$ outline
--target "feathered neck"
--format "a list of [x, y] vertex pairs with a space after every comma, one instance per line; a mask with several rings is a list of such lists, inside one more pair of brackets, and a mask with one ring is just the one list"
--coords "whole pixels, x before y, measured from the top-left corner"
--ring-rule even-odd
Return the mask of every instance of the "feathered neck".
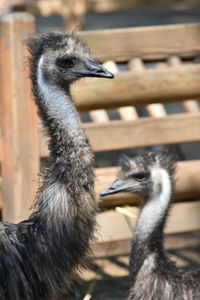
[[152, 253], [158, 255], [162, 258], [164, 257], [163, 244], [163, 232], [169, 208], [170, 208], [171, 200], [173, 189], [171, 178], [168, 172], [164, 169], [160, 168], [159, 171], [156, 167], [152, 172], [152, 182], [153, 186], [151, 192], [145, 200], [140, 212], [137, 223], [132, 244], [131, 256], [130, 261], [130, 268], [131, 280], [133, 281], [145, 258]]

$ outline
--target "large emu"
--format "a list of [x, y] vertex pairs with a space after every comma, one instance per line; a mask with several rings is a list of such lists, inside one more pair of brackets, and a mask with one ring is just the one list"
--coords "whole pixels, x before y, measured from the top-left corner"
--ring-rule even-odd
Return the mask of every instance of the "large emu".
[[130, 260], [130, 272], [131, 286], [128, 300], [196, 300], [200, 299], [200, 270], [192, 273], [185, 273], [176, 267], [174, 263], [169, 259], [163, 247], [163, 231], [170, 206], [172, 197], [174, 183], [173, 178], [175, 167], [174, 159], [170, 155], [162, 154], [154, 154], [149, 152], [144, 155], [130, 159], [125, 156], [121, 164], [121, 170], [118, 177], [107, 189], [102, 192], [102, 196], [122, 192], [131, 192], [140, 194], [144, 199], [140, 214], [137, 221], [133, 239]]
[[82, 77], [102, 77], [113, 78], [113, 75], [92, 59], [86, 46], [74, 36], [70, 34], [49, 33], [27, 41], [30, 56], [31, 77], [35, 101], [46, 132], [49, 137], [49, 148], [50, 154], [48, 166], [41, 174], [41, 185], [37, 194], [33, 212], [28, 219], [18, 224], [0, 223], [0, 300], [44, 300], [81, 299], [76, 282], [75, 272], [77, 268], [85, 266], [89, 243], [92, 238], [95, 225], [95, 215], [97, 208], [97, 202], [94, 190], [93, 155], [88, 141], [80, 125], [80, 121], [70, 95], [69, 87], [72, 82]]

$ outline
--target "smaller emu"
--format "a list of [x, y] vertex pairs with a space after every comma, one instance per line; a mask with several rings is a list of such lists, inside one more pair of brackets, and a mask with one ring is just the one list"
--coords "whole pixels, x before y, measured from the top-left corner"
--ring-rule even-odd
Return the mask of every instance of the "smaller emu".
[[190, 273], [185, 273], [176, 267], [174, 263], [168, 258], [163, 246], [163, 232], [171, 202], [174, 185], [173, 176], [175, 168], [175, 162], [172, 156], [165, 154], [156, 154], [149, 152], [143, 155], [131, 159], [125, 156], [121, 161], [121, 170], [116, 180], [101, 193], [102, 196], [122, 192], [131, 192], [140, 194], [143, 199], [143, 204], [137, 222], [133, 239], [130, 260], [130, 273], [131, 285], [128, 300], [196, 300], [200, 299], [200, 270]]

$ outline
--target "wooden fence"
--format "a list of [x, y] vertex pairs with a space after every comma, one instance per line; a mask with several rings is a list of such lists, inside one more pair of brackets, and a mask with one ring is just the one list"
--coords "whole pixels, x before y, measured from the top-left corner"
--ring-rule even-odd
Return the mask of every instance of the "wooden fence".
[[[112, 81], [100, 79], [83, 80], [73, 86], [72, 91], [78, 110], [89, 112], [92, 123], [82, 123], [95, 151], [106, 151], [146, 146], [175, 144], [184, 142], [200, 141], [200, 114], [198, 104], [194, 99], [200, 99], [200, 66], [195, 60], [200, 50], [200, 25], [194, 24], [111, 30], [78, 33], [82, 39], [86, 40], [92, 50], [94, 58], [105, 64], [116, 74], [116, 78]], [[21, 41], [28, 36], [34, 34], [34, 18], [28, 13], [18, 13], [4, 16], [0, 18], [0, 55], [1, 59], [0, 70], [0, 122], [1, 136], [0, 140], [1, 148], [0, 154], [2, 181], [2, 207], [4, 219], [10, 221], [19, 221], [28, 215], [28, 209], [32, 203], [37, 185], [37, 176], [40, 166], [40, 159], [49, 156], [45, 140], [42, 134], [31, 96], [26, 64], [23, 57], [27, 55], [26, 50]], [[173, 209], [172, 222], [167, 229], [168, 233], [196, 230], [200, 228], [199, 212], [200, 208], [200, 201], [196, 200], [200, 195], [200, 160], [195, 161], [183, 161], [178, 163], [178, 168], [176, 198], [181, 202], [175, 204]], [[126, 240], [130, 239], [136, 218], [131, 219], [131, 228], [126, 220], [138, 212], [137, 206], [138, 200], [136, 196], [130, 195], [115, 195], [103, 199], [102, 206], [109, 207], [130, 203], [136, 207], [123, 210], [116, 208], [99, 214], [100, 234], [103, 238], [103, 245], [99, 252], [105, 251], [105, 244], [116, 243], [120, 240]], [[97, 191], [101, 190], [113, 180], [117, 171], [117, 167], [110, 167], [97, 169]], [[182, 101], [183, 113], [168, 115], [163, 103]], [[106, 108], [115, 108], [120, 116], [120, 120], [110, 121]], [[139, 116], [137, 110], [138, 105], [145, 106], [149, 116], [145, 118]], [[123, 63], [128, 68], [124, 71], [119, 71], [119, 63]], [[154, 68], [149, 69], [145, 68], [148, 63], [153, 63]], [[116, 252], [118, 248], [113, 246], [112, 251]]]

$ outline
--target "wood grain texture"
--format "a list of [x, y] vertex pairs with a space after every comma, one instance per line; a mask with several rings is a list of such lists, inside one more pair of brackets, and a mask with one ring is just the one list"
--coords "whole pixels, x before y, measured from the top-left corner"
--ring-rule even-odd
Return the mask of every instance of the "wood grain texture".
[[[164, 117], [168, 114], [167, 113], [163, 104], [159, 103], [151, 103], [153, 104], [148, 104], [146, 107], [147, 112], [148, 112], [151, 117]], [[140, 58], [133, 58], [129, 63], [129, 67], [132, 71], [136, 71], [138, 72], [143, 71], [145, 70], [145, 66], [143, 62]], [[163, 63], [157, 63], [156, 68], [163, 69], [161, 68], [165, 68], [165, 64]]]
[[[154, 26], [135, 28], [118, 29], [95, 31], [85, 31], [79, 33], [80, 37], [84, 39], [92, 50], [93, 56], [102, 62], [107, 60], [122, 61], [127, 61], [134, 57], [139, 57], [145, 59], [161, 59], [168, 57], [169, 55], [190, 56], [198, 54], [200, 49], [200, 24], [178, 24], [180, 25]], [[105, 49], [105, 44], [106, 46], [106, 52]]]
[[128, 71], [117, 74], [114, 80], [110, 80], [102, 79], [84, 80], [81, 81], [72, 86], [72, 92], [77, 108], [81, 111], [88, 111], [94, 109], [105, 109], [124, 106], [137, 106], [146, 105], [152, 103], [158, 103], [162, 101], [162, 103], [187, 100], [190, 99], [198, 99], [200, 96], [200, 64], [192, 64], [177, 67], [162, 69], [150, 69], [139, 72]]
[[196, 141], [200, 141], [200, 112], [195, 114], [183, 114], [173, 115], [163, 118], [142, 118], [132, 121], [114, 121], [103, 124], [85, 124], [84, 127], [93, 147], [95, 151], [102, 151], [122, 149], [155, 145], [179, 143]]
[[[90, 11], [98, 12], [100, 13], [105, 12], [109, 12], [123, 10], [128, 10], [132, 8], [132, 9], [138, 7], [140, 8], [144, 6], [144, 7], [148, 6], [167, 5], [171, 7], [175, 6], [176, 9], [177, 5], [181, 2], [177, 1], [171, 0], [161, 0], [163, 1], [157, 0], [107, 0], [85, 0], [87, 3], [87, 9]], [[184, 8], [191, 8], [190, 4], [191, 5], [198, 4], [198, 0], [194, 0], [190, 1], [186, 0], [187, 1], [181, 1], [182, 6], [184, 3]]]
[[[102, 243], [115, 241], [122, 240], [126, 240], [131, 239], [133, 235], [133, 231], [135, 227], [137, 217], [139, 212], [139, 208], [133, 207], [126, 208], [131, 212], [134, 212], [134, 216], [135, 217], [131, 218], [113, 210], [100, 213], [97, 217], [97, 221], [99, 225], [99, 229], [97, 233], [98, 242]], [[173, 234], [183, 232], [188, 232], [192, 231], [199, 230], [200, 226], [200, 220], [199, 216], [200, 206], [200, 201], [190, 201], [192, 202], [179, 203], [175, 203], [172, 208], [167, 224], [165, 231], [165, 233], [169, 234]], [[112, 224], [112, 226], [109, 225]]]
[[[197, 101], [193, 100], [186, 100], [188, 101], [183, 101], [182, 104], [185, 111], [191, 113], [200, 111], [199, 110], [199, 105]], [[168, 60], [168, 64], [173, 67], [180, 66], [182, 62], [181, 63], [181, 59], [177, 56], [170, 56]]]
[[[99, 241], [93, 244], [92, 247], [93, 252], [95, 257], [100, 257], [118, 255], [129, 254], [131, 250], [131, 240], [130, 238], [128, 239], [119, 240], [103, 242]], [[165, 249], [175, 249], [173, 248], [180, 250], [189, 249], [199, 247], [199, 233], [198, 231], [196, 232], [182, 233], [170, 235], [167, 235], [165, 241]]]
[[128, 0], [122, 0], [124, 1], [118, 0], [86, 0], [87, 2], [87, 7], [88, 11], [103, 12], [108, 12], [113, 11], [124, 10], [132, 8], [136, 6], [136, 2], [138, 1]]
[[0, 54], [1, 58], [0, 73], [1, 88], [0, 91], [1, 114], [0, 118], [2, 134], [2, 176], [3, 214], [4, 220], [16, 222], [25, 218], [29, 214], [29, 210], [34, 198], [37, 183], [35, 179], [39, 169], [39, 161], [38, 144], [36, 111], [30, 95], [30, 83], [28, 79], [26, 66], [24, 63], [24, 57], [27, 55], [25, 47], [22, 47], [22, 42], [26, 37], [34, 32], [34, 19], [30, 14], [22, 13], [16, 13], [3, 16], [0, 19]]
[[[105, 151], [138, 147], [179, 143], [198, 141], [200, 140], [200, 113], [191, 113], [193, 114], [181, 113], [183, 114], [169, 115], [164, 118], [153, 118], [151, 117], [141, 118], [131, 121], [110, 121], [106, 123], [87, 123], [83, 124], [92, 146], [95, 151]], [[45, 140], [40, 132], [39, 148], [40, 156], [44, 157], [48, 156], [48, 151]]]

